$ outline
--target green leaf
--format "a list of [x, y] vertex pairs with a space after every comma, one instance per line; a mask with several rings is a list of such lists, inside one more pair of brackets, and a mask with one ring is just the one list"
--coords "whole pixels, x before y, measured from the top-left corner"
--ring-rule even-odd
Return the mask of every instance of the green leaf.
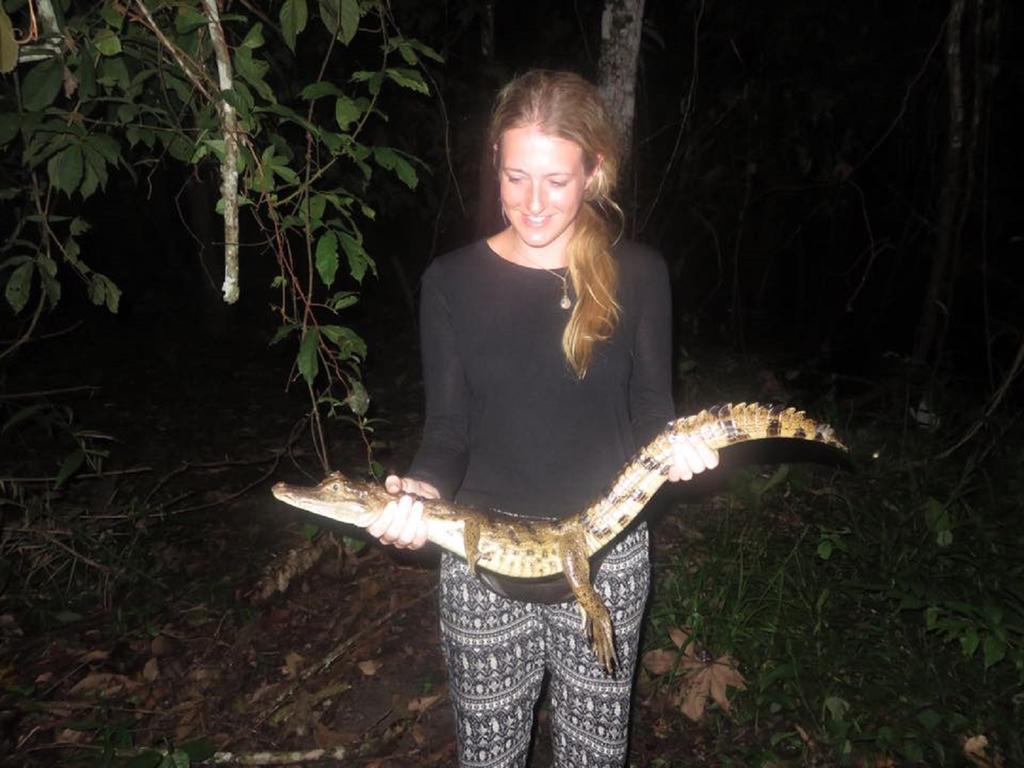
[[236, 71], [246, 81], [265, 99], [270, 102], [276, 102], [276, 97], [273, 91], [264, 79], [269, 69], [269, 64], [253, 57], [252, 49], [247, 47], [237, 47], [233, 59]]
[[344, 326], [328, 325], [321, 327], [321, 333], [329, 339], [338, 349], [337, 357], [343, 361], [355, 357], [362, 359], [366, 357], [367, 351], [365, 341], [351, 329]]
[[987, 669], [1001, 661], [1005, 656], [1006, 647], [1004, 641], [993, 635], [988, 635], [983, 642], [984, 668]]
[[114, 56], [119, 55], [122, 51], [121, 41], [116, 32], [109, 28], [105, 28], [96, 33], [93, 39], [93, 44], [100, 53], [105, 56]]
[[298, 34], [304, 30], [308, 20], [308, 9], [306, 0], [285, 0], [279, 14], [282, 31], [286, 44], [294, 52]]
[[178, 12], [175, 19], [175, 28], [178, 33], [183, 35], [187, 34], [207, 25], [207, 19], [202, 13], [183, 4], [178, 7]]
[[100, 15], [104, 22], [113, 29], [119, 31], [122, 29], [124, 21], [124, 15], [111, 5], [107, 5], [101, 10]]
[[418, 64], [418, 57], [412, 46], [405, 40], [401, 40], [397, 42], [397, 48], [404, 61], [411, 66]]
[[360, 19], [360, 10], [358, 0], [342, 0], [340, 11], [340, 39], [346, 46], [350, 43], [357, 33]]
[[77, 472], [85, 460], [86, 456], [84, 450], [78, 449], [65, 458], [55, 480], [54, 488], [58, 488]]
[[410, 189], [414, 189], [418, 183], [418, 177], [412, 165], [394, 149], [387, 147], [374, 147], [374, 160], [384, 169], [393, 171]]
[[342, 233], [340, 239], [342, 246], [346, 253], [349, 264], [350, 272], [354, 279], [361, 282], [368, 268], [374, 268], [373, 261], [365, 251], [360, 243], [347, 233]]
[[370, 401], [369, 395], [362, 383], [358, 381], [350, 381], [350, 393], [345, 399], [345, 404], [358, 416], [363, 416], [367, 412]]
[[817, 546], [817, 555], [823, 560], [829, 560], [833, 550], [833, 542], [829, 539], [822, 539]]
[[442, 55], [428, 45], [420, 41], [413, 39], [403, 40], [400, 45], [407, 45], [433, 61], [443, 63], [444, 59]]
[[[126, 92], [131, 84], [131, 78], [123, 57], [101, 59], [98, 81], [102, 86], [111, 87], [116, 85]], [[164, 78], [164, 83], [177, 93], [183, 102], [187, 101], [189, 97], [188, 87], [178, 79], [169, 76]], [[177, 88], [179, 84], [184, 90], [184, 94]]]
[[[274, 335], [268, 345], [269, 346], [273, 346], [296, 331], [300, 327], [294, 324], [285, 324], [277, 328]], [[279, 275], [278, 278], [275, 278], [275, 283], [282, 278]]]
[[171, 134], [168, 138], [167, 134], [161, 133], [160, 135], [167, 145], [167, 150], [171, 157], [186, 164], [191, 158], [194, 152], [194, 144], [185, 136], [181, 134]]
[[20, 120], [17, 113], [11, 112], [0, 113], [0, 146], [6, 145], [17, 136], [20, 129]]
[[341, 94], [341, 90], [334, 84], [326, 81], [320, 81], [310, 84], [304, 87], [301, 92], [302, 99], [313, 100], [325, 96]]
[[833, 720], [842, 720], [850, 708], [849, 703], [843, 698], [835, 696], [830, 696], [825, 698], [823, 706], [823, 710], [827, 711]]
[[0, 9], [0, 74], [5, 74], [13, 71], [17, 65], [18, 53], [18, 46], [14, 35], [12, 22], [7, 14], [1, 6]]
[[381, 72], [360, 70], [353, 73], [350, 78], [354, 82], [363, 82], [367, 83], [367, 88], [372, 95], [377, 95], [380, 90], [383, 76]]
[[89, 298], [95, 305], [99, 306], [105, 304], [110, 312], [114, 314], [118, 312], [121, 291], [109, 278], [99, 273], [92, 273], [88, 290]]
[[316, 248], [316, 267], [321, 279], [328, 288], [333, 284], [339, 266], [338, 253], [338, 239], [334, 232], [328, 232], [319, 238]]
[[319, 333], [316, 327], [308, 327], [301, 341], [297, 361], [299, 371], [307, 383], [311, 386], [318, 372], [319, 366], [318, 356], [319, 338]]
[[356, 304], [359, 299], [358, 294], [350, 291], [342, 291], [334, 294], [327, 302], [327, 306], [334, 312], [338, 312]]
[[303, 202], [302, 210], [304, 219], [308, 219], [309, 225], [314, 229], [322, 225], [323, 217], [325, 212], [327, 201], [326, 197], [321, 194], [317, 194], [307, 198]]
[[924, 727], [928, 731], [933, 731], [941, 725], [943, 717], [933, 709], [925, 709], [917, 715], [917, 719]]
[[384, 71], [388, 78], [401, 86], [415, 91], [424, 95], [429, 95], [430, 91], [428, 85], [424, 82], [420, 73], [416, 70], [405, 68], [389, 68]]
[[48, 176], [53, 187], [70, 195], [79, 187], [83, 174], [83, 157], [81, 145], [72, 145], [50, 158], [47, 165]]
[[89, 136], [85, 141], [86, 150], [93, 149], [104, 158], [108, 164], [117, 166], [121, 158], [119, 143], [111, 136], [97, 133]]
[[241, 47], [254, 50], [265, 45], [265, 39], [262, 33], [262, 24], [258, 23], [250, 28], [242, 42]]
[[36, 415], [50, 410], [53, 407], [47, 403], [38, 403], [19, 409], [0, 429], [0, 433], [5, 433], [9, 429], [23, 422], [33, 419]]
[[53, 103], [61, 87], [63, 78], [63, 65], [61, 61], [55, 58], [39, 63], [28, 72], [22, 83], [23, 106], [26, 111], [41, 111]]
[[88, 221], [79, 217], [75, 217], [70, 223], [69, 228], [70, 233], [74, 236], [79, 236], [89, 231], [91, 227]]
[[205, 761], [212, 757], [216, 752], [216, 747], [210, 742], [204, 739], [198, 740], [181, 744], [180, 749], [187, 754], [194, 765]]
[[96, 149], [100, 145], [93, 141], [89, 141], [83, 145], [86, 168], [86, 177], [82, 184], [81, 194], [86, 198], [95, 191], [96, 185], [104, 189], [108, 179], [106, 165], [106, 156]]
[[91, 52], [87, 50], [85, 55], [78, 56], [78, 64], [76, 74], [79, 83], [78, 93], [81, 99], [91, 99], [95, 97], [96, 93], [96, 73], [95, 66]]
[[34, 272], [34, 263], [28, 262], [16, 268], [12, 273], [6, 285], [5, 294], [7, 301], [15, 313], [19, 313], [27, 304], [31, 289], [32, 279]]
[[350, 124], [361, 117], [362, 111], [355, 101], [346, 96], [341, 96], [336, 100], [335, 113], [335, 117], [339, 127], [343, 131], [347, 131]]

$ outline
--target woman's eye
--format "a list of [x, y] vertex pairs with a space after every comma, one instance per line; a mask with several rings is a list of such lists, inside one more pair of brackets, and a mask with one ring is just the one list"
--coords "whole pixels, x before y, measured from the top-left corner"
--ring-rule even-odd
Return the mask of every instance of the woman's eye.
[[563, 188], [567, 186], [568, 182], [560, 180], [557, 181], [553, 180], [550, 183], [552, 187], [559, 188]]

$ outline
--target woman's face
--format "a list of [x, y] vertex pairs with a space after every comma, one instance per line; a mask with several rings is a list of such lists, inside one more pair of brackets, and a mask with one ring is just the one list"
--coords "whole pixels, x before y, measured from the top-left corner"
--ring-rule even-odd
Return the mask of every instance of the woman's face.
[[585, 169], [583, 150], [575, 142], [546, 134], [537, 125], [508, 129], [502, 136], [500, 147], [500, 197], [503, 210], [518, 240], [533, 249], [564, 248], [572, 234], [573, 224], [582, 204], [588, 176]]

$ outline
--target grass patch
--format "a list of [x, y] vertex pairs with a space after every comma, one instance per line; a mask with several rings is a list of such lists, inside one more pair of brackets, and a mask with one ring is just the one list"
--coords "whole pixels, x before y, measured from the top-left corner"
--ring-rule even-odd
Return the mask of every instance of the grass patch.
[[[998, 449], [977, 449], [939, 461], [928, 460], [948, 440], [932, 435], [915, 446], [904, 440], [900, 457], [868, 460], [854, 474], [835, 474], [796, 466], [767, 473], [749, 470], [736, 476], [730, 493], [708, 504], [705, 511], [683, 510], [682, 523], [700, 519], [683, 548], [659, 557], [649, 644], [664, 649], [671, 628], [685, 628], [708, 660], [726, 654], [737, 660], [748, 688], [730, 692], [730, 712], [711, 706], [704, 721], [719, 733], [719, 755], [738, 764], [842, 764], [1024, 765], [1024, 546], [1018, 521], [1022, 490], [1017, 470], [1021, 448], [1003, 434]], [[664, 693], [685, 691], [694, 673], [681, 665], [656, 680]]]

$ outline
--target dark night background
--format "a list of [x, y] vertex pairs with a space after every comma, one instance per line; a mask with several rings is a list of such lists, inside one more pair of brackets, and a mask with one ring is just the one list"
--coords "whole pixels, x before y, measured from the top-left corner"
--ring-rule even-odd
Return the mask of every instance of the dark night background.
[[[885, 488], [939, 497], [923, 477], [930, 459], [903, 455], [910, 445], [931, 457], [965, 434], [984, 435], [989, 447], [935, 470], [948, 478], [978, 466], [998, 526], [1019, 517], [1021, 295], [1024, 287], [1024, 157], [1019, 148], [1024, 85], [1024, 14], [1016, 0], [970, 0], [963, 22], [962, 85], [969, 134], [962, 154], [951, 153], [946, 23], [955, 3], [799, 0], [647, 0], [639, 67], [634, 148], [619, 191], [629, 237], [657, 246], [669, 264], [673, 284], [678, 410], [684, 414], [721, 401], [782, 400], [834, 420], [864, 467], [872, 454], [892, 462], [896, 480], [864, 472], [847, 496], [871, 501]], [[100, 564], [95, 592], [74, 585], [93, 565], [57, 567], [6, 533], [0, 581], [0, 658], [9, 653], [0, 705], [0, 750], [31, 742], [31, 726], [62, 743], [79, 711], [62, 710], [40, 726], [18, 697], [68, 696], [64, 670], [84, 668], [138, 679], [147, 657], [160, 658], [165, 698], [143, 699], [138, 745], [203, 734], [216, 743], [275, 748], [306, 746], [306, 732], [252, 727], [251, 691], [295, 661], [286, 650], [317, 660], [338, 637], [355, 636], [364, 659], [380, 653], [391, 675], [361, 672], [362, 700], [337, 704], [332, 729], [314, 729], [317, 744], [348, 744], [358, 737], [384, 755], [398, 742], [416, 758], [364, 765], [443, 765], [450, 757], [450, 718], [398, 719], [413, 694], [444, 690], [430, 601], [417, 605], [433, 584], [429, 568], [373, 549], [321, 569], [275, 603], [250, 606], [251, 588], [271, 561], [302, 547], [308, 520], [269, 504], [270, 480], [322, 474], [307, 435], [308, 393], [294, 369], [295, 345], [270, 343], [279, 324], [276, 263], [250, 218], [242, 217], [241, 301], [228, 308], [219, 297], [222, 272], [215, 166], [188, 168], [165, 160], [134, 176], [113, 174], [105, 193], [69, 205], [93, 225], [81, 241], [84, 259], [123, 288], [119, 313], [93, 306], [73, 277], [65, 278], [60, 305], [42, 317], [30, 341], [0, 360], [0, 415], [6, 424], [27, 407], [62, 416], [0, 433], [4, 523], [62, 512], [48, 532]], [[597, 77], [602, 3], [581, 0], [494, 2], [494, 51], [481, 52], [483, 1], [393, 0], [396, 28], [441, 52], [444, 64], [424, 60], [429, 98], [391, 87], [379, 105], [389, 119], [371, 123], [364, 141], [394, 146], [420, 158], [418, 187], [410, 191], [394, 175], [377, 172], [363, 193], [378, 217], [361, 225], [379, 273], [349, 286], [362, 296], [341, 318], [365, 338], [374, 460], [400, 472], [417, 446], [422, 404], [416, 319], [418, 277], [435, 256], [495, 230], [497, 193], [483, 136], [494, 91], [512, 76], [531, 67], [564, 68]], [[667, 754], [688, 764], [716, 765], [722, 743], [762, 744], [757, 727], [725, 720], [680, 737], [645, 688], [633, 742], [637, 760]], [[102, 467], [128, 475], [50, 488], [73, 434], [108, 451]], [[366, 470], [364, 438], [342, 418], [330, 425], [331, 464], [353, 472]], [[310, 82], [324, 50], [312, 43], [273, 73], [284, 82]], [[378, 56], [376, 43], [355, 41], [335, 73], [339, 82]], [[187, 682], [205, 696], [202, 728], [173, 708]], [[992, 685], [992, 707], [1020, 725], [1020, 689]], [[787, 765], [844, 763], [807, 739]], [[89, 527], [87, 510], [134, 521], [130, 536]], [[5, 307], [0, 317], [4, 346], [25, 332], [30, 319]], [[833, 530], [794, 513], [779, 523], [785, 533]], [[912, 764], [915, 753], [877, 738], [870, 744], [907, 762], [858, 762], [862, 765]], [[1020, 568], [998, 585], [1014, 606], [1024, 605]], [[936, 260], [949, 257], [934, 303], [925, 298]], [[1001, 747], [1020, 757], [1024, 749], [1010, 725]], [[678, 545], [672, 521], [661, 526], [666, 552]], [[157, 636], [172, 638], [174, 652], [148, 650]], [[402, 620], [381, 628], [370, 620], [389, 611]], [[919, 416], [922, 403], [936, 415], [939, 432]], [[752, 746], [732, 764], [757, 764]], [[11, 228], [15, 210], [4, 208], [0, 227]], [[399, 635], [402, 622], [429, 640]], [[402, 725], [400, 743], [380, 724]], [[850, 632], [877, 621], [872, 609]], [[226, 3], [241, 14], [250, 3]]]

